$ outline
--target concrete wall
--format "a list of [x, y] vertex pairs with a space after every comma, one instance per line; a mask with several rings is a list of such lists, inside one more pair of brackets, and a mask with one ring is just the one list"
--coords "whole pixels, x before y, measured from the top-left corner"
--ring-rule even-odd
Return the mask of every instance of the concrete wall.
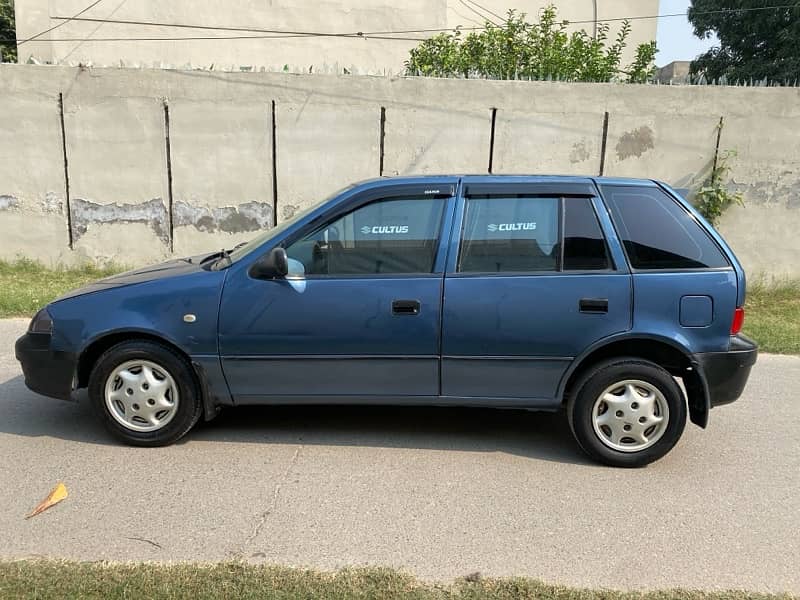
[[739, 152], [731, 162], [730, 186], [745, 193], [746, 207], [729, 209], [719, 226], [752, 275], [800, 276], [800, 137], [800, 89], [496, 82], [400, 78], [51, 67], [0, 65], [0, 257], [30, 256], [54, 263], [96, 260], [138, 264], [225, 247], [247, 239], [353, 181], [385, 174], [487, 172], [490, 162], [495, 173], [561, 173], [605, 175], [660, 178], [677, 187], [695, 189], [707, 178], [718, 147]]
[[[422, 31], [392, 35], [350, 37], [288, 36], [244, 31], [221, 31], [78, 21], [65, 22], [55, 17], [71, 17], [87, 7], [87, 0], [15, 0], [17, 39], [26, 39], [61, 23], [61, 27], [31, 42], [19, 46], [19, 62], [23, 63], [34, 57], [44, 62], [60, 64], [91, 64], [95, 66], [144, 65], [196, 65], [238, 69], [242, 66], [282, 70], [285, 65], [303, 72], [345, 67], [367, 73], [402, 72], [409, 50], [432, 32]], [[487, 17], [497, 23], [510, 7], [534, 17], [552, 0], [481, 0], [480, 7], [464, 0], [291, 0], [213, 2], [209, 0], [139, 0], [135, 2], [113, 2], [101, 3], [82, 14], [80, 18], [229, 27], [261, 30], [328, 33], [387, 32], [482, 26]], [[577, 22], [575, 27], [592, 32], [595, 4], [599, 20], [658, 14], [658, 0], [565, 0], [557, 3], [560, 17]], [[656, 39], [656, 19], [633, 20], [630, 42], [622, 60], [626, 64], [632, 62], [637, 44]], [[220, 36], [245, 36], [251, 39], [199, 39]], [[620, 25], [620, 21], [612, 21], [612, 40]], [[145, 38], [141, 41], [118, 41], [119, 38]], [[151, 38], [177, 38], [189, 39], [166, 41]]]

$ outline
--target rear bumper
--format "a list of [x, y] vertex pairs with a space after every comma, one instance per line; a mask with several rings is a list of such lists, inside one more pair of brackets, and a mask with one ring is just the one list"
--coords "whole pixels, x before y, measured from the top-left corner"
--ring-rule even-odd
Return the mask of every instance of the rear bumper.
[[727, 352], [701, 353], [694, 355], [697, 366], [705, 382], [710, 408], [731, 403], [740, 397], [744, 389], [752, 367], [756, 362], [758, 351], [757, 345], [750, 339], [742, 335], [732, 336], [730, 348]]
[[59, 399], [70, 400], [76, 368], [76, 358], [70, 353], [51, 350], [51, 335], [40, 333], [27, 333], [18, 339], [15, 345], [15, 353], [17, 360], [21, 363], [26, 385], [30, 390], [43, 395]]

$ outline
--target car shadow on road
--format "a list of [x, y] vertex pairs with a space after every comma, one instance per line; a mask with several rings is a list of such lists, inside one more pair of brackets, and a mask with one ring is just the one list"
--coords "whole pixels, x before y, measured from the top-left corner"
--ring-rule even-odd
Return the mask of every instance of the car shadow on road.
[[[214, 421], [201, 424], [178, 443], [187, 444], [197, 441], [228, 443], [292, 444], [430, 449], [463, 452], [502, 452], [540, 460], [577, 464], [592, 464], [582, 453], [574, 441], [563, 413], [553, 413], [473, 408], [366, 406], [303, 406], [251, 406], [225, 409]], [[118, 445], [117, 441], [108, 433], [92, 412], [84, 393], [77, 403], [45, 398], [26, 389], [22, 376], [0, 383], [0, 433], [30, 437], [51, 437], [80, 443]]]

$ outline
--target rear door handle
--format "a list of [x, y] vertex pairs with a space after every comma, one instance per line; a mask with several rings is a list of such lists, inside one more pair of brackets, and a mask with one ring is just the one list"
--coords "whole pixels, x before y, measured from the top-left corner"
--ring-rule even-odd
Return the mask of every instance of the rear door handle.
[[608, 313], [608, 299], [596, 298], [584, 298], [579, 301], [579, 311], [585, 313]]
[[392, 303], [392, 313], [396, 315], [415, 315], [419, 314], [421, 306], [420, 302], [417, 300], [394, 300]]

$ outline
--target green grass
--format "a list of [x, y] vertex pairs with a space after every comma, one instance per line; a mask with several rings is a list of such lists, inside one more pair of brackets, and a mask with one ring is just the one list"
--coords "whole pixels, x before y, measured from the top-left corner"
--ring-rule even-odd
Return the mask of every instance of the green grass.
[[[90, 265], [79, 267], [50, 269], [36, 262], [24, 259], [12, 263], [0, 261], [0, 318], [11, 317], [30, 317], [40, 308], [59, 295], [92, 281], [122, 271], [121, 267], [98, 268]], [[800, 281], [789, 281], [781, 283], [768, 285], [761, 283], [750, 284], [748, 288], [744, 331], [758, 342], [763, 352], [787, 354], [800, 354]]]
[[121, 267], [98, 268], [91, 265], [76, 267], [50, 269], [35, 261], [23, 259], [11, 263], [0, 260], [0, 318], [13, 317], [30, 317], [39, 309], [59, 295], [93, 281], [121, 271]]
[[668, 599], [699, 600], [790, 599], [789, 595], [772, 595], [733, 591], [709, 592], [674, 590], [641, 593], [578, 589], [549, 585], [535, 580], [518, 578], [496, 579], [469, 576], [448, 584], [434, 584], [422, 582], [409, 575], [385, 568], [347, 569], [332, 573], [233, 562], [209, 565], [182, 564], [162, 565], [151, 563], [126, 564], [26, 560], [0, 562], [0, 598], [94, 598], [108, 600], [137, 598], [176, 599], [296, 599], [329, 598], [339, 600], [359, 599], [470, 600], [552, 599], [565, 600], [664, 600]]
[[790, 281], [777, 284], [757, 283], [748, 285], [744, 327], [743, 331], [759, 343], [761, 351], [784, 354], [800, 354], [800, 281]]

